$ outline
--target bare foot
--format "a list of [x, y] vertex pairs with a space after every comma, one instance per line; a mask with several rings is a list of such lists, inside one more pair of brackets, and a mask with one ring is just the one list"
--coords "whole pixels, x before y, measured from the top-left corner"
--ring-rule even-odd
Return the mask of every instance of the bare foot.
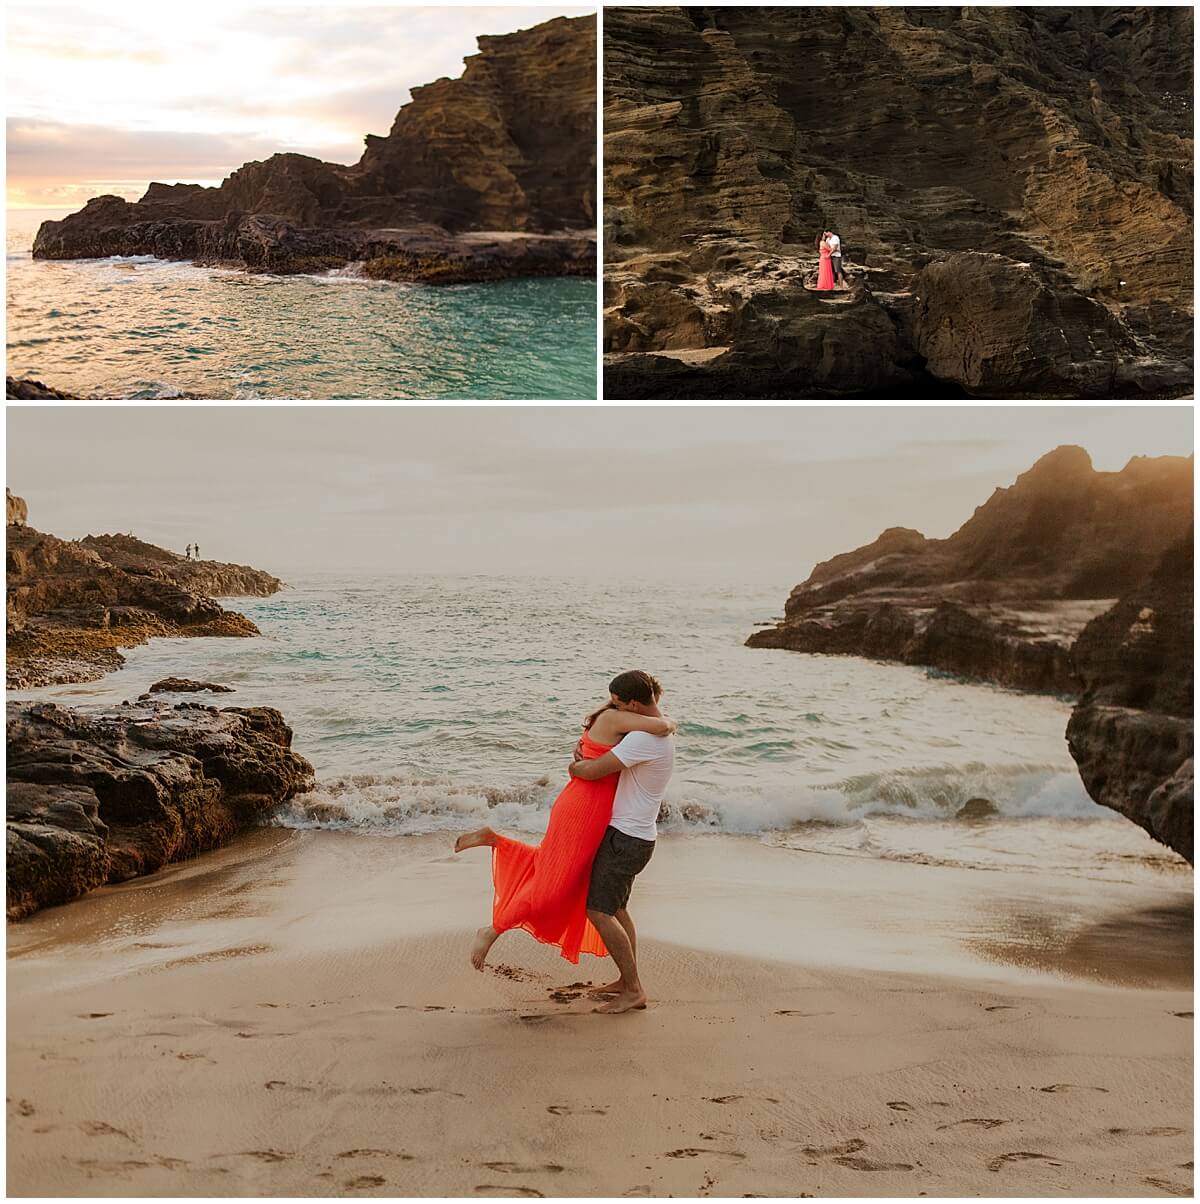
[[496, 836], [495, 832], [489, 827], [485, 826], [481, 828], [461, 835], [457, 838], [454, 848], [455, 854], [469, 848], [494, 844]]
[[618, 1014], [633, 1010], [644, 1010], [647, 1005], [647, 997], [643, 990], [637, 991], [624, 991], [593, 1011], [605, 1014]]
[[626, 990], [623, 978], [619, 978], [613, 982], [591, 989], [588, 993], [590, 998], [603, 998], [621, 994]]
[[476, 938], [473, 944], [470, 955], [471, 963], [477, 971], [482, 971], [485, 963], [488, 952], [500, 934], [490, 925], [477, 930]]

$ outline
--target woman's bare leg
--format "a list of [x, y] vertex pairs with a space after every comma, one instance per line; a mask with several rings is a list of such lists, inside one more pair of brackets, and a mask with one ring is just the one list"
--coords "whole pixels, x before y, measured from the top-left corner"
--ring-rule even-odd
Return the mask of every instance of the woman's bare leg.
[[490, 925], [477, 930], [476, 938], [471, 950], [470, 957], [471, 963], [477, 971], [482, 971], [489, 951], [500, 934], [495, 928]]
[[494, 846], [498, 835], [489, 827], [485, 826], [473, 831], [460, 835], [455, 842], [454, 852], [458, 853], [472, 847], [485, 846]]

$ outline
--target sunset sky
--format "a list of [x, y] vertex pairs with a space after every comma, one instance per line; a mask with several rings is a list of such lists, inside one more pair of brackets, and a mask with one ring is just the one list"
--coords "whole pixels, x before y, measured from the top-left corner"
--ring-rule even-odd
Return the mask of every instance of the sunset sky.
[[889, 526], [911, 526], [938, 538], [952, 533], [991, 495], [1060, 443], [1087, 447], [1098, 470], [1118, 470], [1134, 455], [1191, 454], [1194, 422], [1191, 407], [708, 407], [477, 408], [473, 407], [9, 407], [8, 411], [7, 484], [28, 501], [30, 525], [65, 538], [124, 530], [180, 551], [195, 538], [212, 558], [256, 565], [289, 577], [315, 572], [536, 574], [791, 585], [805, 577], [817, 561], [869, 542]]
[[477, 34], [505, 34], [562, 15], [576, 16], [595, 10], [584, 7], [387, 7], [346, 3], [330, 6], [233, 6], [220, 3], [11, 6], [7, 8], [7, 201], [9, 208], [80, 207], [92, 196], [111, 192], [135, 201], [151, 181], [216, 184], [244, 162], [288, 150], [348, 164], [361, 157], [364, 133], [386, 134], [410, 87], [461, 74], [463, 57], [475, 53]]

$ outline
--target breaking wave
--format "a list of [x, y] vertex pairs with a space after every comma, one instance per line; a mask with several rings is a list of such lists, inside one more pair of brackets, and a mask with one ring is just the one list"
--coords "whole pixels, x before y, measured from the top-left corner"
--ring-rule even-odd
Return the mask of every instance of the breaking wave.
[[[688, 784], [665, 802], [659, 821], [664, 832], [757, 835], [794, 831], [812, 825], [843, 827], [881, 816], [934, 821], [991, 819], [998, 822], [1036, 817], [1081, 820], [1103, 818], [1111, 814], [1090, 801], [1077, 776], [1052, 766], [1020, 764], [944, 766], [857, 775], [823, 787], [783, 781], [740, 787]], [[359, 774], [326, 779], [276, 812], [270, 821], [277, 826], [302, 829], [337, 829], [379, 834], [412, 835], [449, 831], [485, 824], [531, 834], [544, 831], [551, 806], [563, 781], [546, 777], [510, 784], [472, 783], [451, 778], [393, 774]]]

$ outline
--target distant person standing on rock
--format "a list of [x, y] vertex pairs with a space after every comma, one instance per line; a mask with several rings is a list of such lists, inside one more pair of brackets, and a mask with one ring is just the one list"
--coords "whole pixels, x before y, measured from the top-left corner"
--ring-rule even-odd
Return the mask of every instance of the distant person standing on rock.
[[194, 544], [193, 547], [194, 559], [198, 561], [200, 559], [199, 555], [199, 551], [198, 544]]
[[185, 553], [185, 557], [190, 560], [192, 551], [192, 545], [189, 543], [186, 548]]

